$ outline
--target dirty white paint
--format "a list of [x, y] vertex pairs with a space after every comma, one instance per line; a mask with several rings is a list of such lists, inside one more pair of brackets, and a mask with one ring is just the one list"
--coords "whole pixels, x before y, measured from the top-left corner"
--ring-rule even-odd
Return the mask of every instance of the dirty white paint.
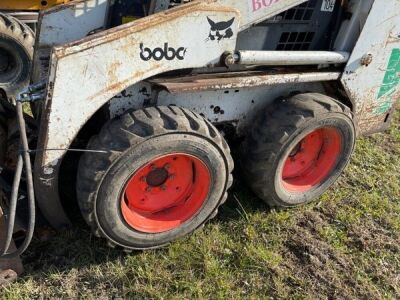
[[[205, 67], [219, 62], [221, 55], [226, 51], [231, 51], [235, 49], [238, 31], [290, 8], [305, 1], [303, 0], [288, 0], [260, 1], [268, 4], [256, 10], [251, 9], [250, 1], [219, 0], [215, 1], [195, 1], [167, 12], [163, 12], [89, 37], [84, 40], [55, 48], [52, 58], [49, 81], [51, 87], [47, 103], [50, 113], [47, 117], [48, 126], [41, 133], [42, 148], [67, 148], [83, 124], [105, 103], [122, 90], [148, 77], [168, 71], [179, 69]], [[42, 46], [51, 43], [57, 44], [63, 40], [69, 41], [76, 34], [76, 30], [84, 25], [78, 20], [85, 20], [84, 14], [77, 12], [81, 4], [94, 19], [93, 24], [101, 25], [107, 5], [105, 0], [96, 0], [99, 6], [90, 6], [91, 1], [83, 1], [76, 6], [70, 5], [46, 14], [42, 21], [40, 38]], [[170, 57], [173, 52], [183, 48], [184, 58], [168, 60], [163, 58], [158, 60], [153, 57], [145, 62], [140, 56], [142, 43], [142, 49], [158, 52], [161, 57], [159, 48], [168, 49]], [[209, 40], [212, 33], [210, 21], [217, 23], [232, 20], [231, 34], [216, 40]], [[42, 165], [46, 165], [61, 158], [65, 151], [53, 151], [44, 154]], [[56, 34], [57, 38], [52, 38], [55, 28], [63, 33]], [[99, 17], [92, 13], [99, 8]], [[70, 34], [62, 29], [67, 27]], [[68, 114], [64, 113], [68, 107]]]
[[[362, 131], [367, 130], [377, 122], [382, 122], [382, 117], [389, 111], [393, 104], [395, 97], [389, 98], [379, 96], [380, 89], [384, 83], [385, 76], [394, 49], [400, 49], [400, 0], [375, 0], [362, 32], [355, 46], [344, 72], [341, 80], [349, 96], [356, 104], [356, 112], [359, 117], [359, 125]], [[363, 62], [368, 55], [371, 58], [367, 65]], [[397, 94], [400, 92], [398, 84], [397, 86]], [[396, 91], [391, 91], [394, 96]]]
[[55, 7], [49, 10], [42, 12], [40, 18], [40, 32], [37, 43], [38, 47], [45, 47], [63, 44], [77, 40], [86, 36], [92, 31], [104, 27], [108, 10], [108, 0], [89, 0], [87, 1], [81, 1], [75, 4], [73, 3], [69, 3], [62, 6]]
[[[51, 112], [48, 116], [48, 125], [47, 132], [41, 133], [46, 143], [43, 148], [67, 148], [82, 125], [105, 103], [122, 90], [148, 77], [164, 72], [178, 69], [203, 67], [218, 62], [222, 54], [226, 51], [232, 51], [235, 47], [238, 22], [238, 14], [235, 10], [199, 3], [189, 8], [180, 7], [173, 12], [147, 18], [112, 29], [108, 35], [94, 35], [81, 42], [61, 47], [56, 47], [52, 59], [50, 85], [54, 87], [49, 91], [47, 103], [51, 103]], [[234, 32], [233, 37], [215, 41], [208, 40], [210, 32], [210, 25], [206, 17], [211, 18], [216, 21], [224, 21], [235, 18], [232, 28]], [[46, 165], [61, 158], [63, 151], [52, 151], [45, 153], [43, 164]], [[143, 60], [141, 54], [147, 59], [151, 51], [151, 56], [150, 60]], [[177, 57], [179, 48], [185, 50], [178, 53], [181, 58]]]
[[281, 66], [298, 65], [325, 64], [338, 64], [347, 62], [349, 58], [349, 53], [345, 52], [317, 51], [238, 51], [238, 63], [245, 65], [277, 65]]
[[234, 8], [240, 11], [241, 16], [240, 29], [241, 31], [253, 25], [276, 15], [290, 8], [300, 4], [308, 0], [239, 0], [217, 0], [216, 2], [221, 5]]
[[[325, 73], [319, 76], [314, 74], [315, 83], [310, 76], [298, 77], [296, 81], [291, 81], [288, 76], [279, 76], [287, 80], [284, 85], [280, 84], [273, 78], [268, 84], [230, 89], [213, 89], [209, 90], [192, 92], [188, 91], [180, 91], [178, 94], [170, 91], [162, 91], [158, 94], [157, 101], [157, 105], [175, 105], [185, 107], [201, 114], [214, 123], [232, 122], [236, 124], [239, 134], [252, 124], [253, 116], [278, 97], [284, 95], [289, 95], [292, 91], [301, 92], [305, 92], [310, 91], [323, 93], [324, 91], [321, 81], [328, 80], [338, 80], [340, 73]], [[120, 95], [110, 101], [109, 109], [111, 118], [122, 115], [125, 111], [142, 108], [146, 98], [146, 94], [151, 93], [151, 88], [147, 87], [143, 95], [143, 84], [139, 84], [131, 87], [124, 91], [124, 98]]]

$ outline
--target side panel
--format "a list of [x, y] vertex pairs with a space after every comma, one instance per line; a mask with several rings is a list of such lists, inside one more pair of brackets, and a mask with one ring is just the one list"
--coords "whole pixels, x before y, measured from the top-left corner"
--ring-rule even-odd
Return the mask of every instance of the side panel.
[[88, 1], [74, 1], [65, 5], [56, 7], [50, 10], [43, 12], [40, 18], [40, 30], [37, 42], [40, 47], [50, 47], [75, 41], [88, 35], [92, 31], [104, 27], [106, 19], [108, 7], [108, 0], [92, 0]]
[[218, 0], [218, 4], [238, 9], [241, 13], [240, 31], [248, 28], [254, 24], [260, 22], [278, 14], [292, 7], [300, 4], [307, 1], [305, 0], [239, 0]]
[[395, 102], [400, 96], [400, 1], [396, 0], [375, 0], [366, 23], [354, 49], [341, 80], [348, 95], [355, 104], [359, 129], [361, 134], [364, 134], [377, 131], [384, 128], [389, 125], [389, 116]]
[[93, 0], [83, 1], [64, 1], [70, 3], [57, 6], [57, 7], [41, 12], [39, 19], [37, 38], [35, 45], [34, 60], [34, 68], [32, 77], [32, 81], [36, 82], [47, 79], [51, 51], [52, 47], [81, 39], [85, 37], [95, 30], [100, 28], [104, 28], [106, 22], [109, 3], [109, 0]]

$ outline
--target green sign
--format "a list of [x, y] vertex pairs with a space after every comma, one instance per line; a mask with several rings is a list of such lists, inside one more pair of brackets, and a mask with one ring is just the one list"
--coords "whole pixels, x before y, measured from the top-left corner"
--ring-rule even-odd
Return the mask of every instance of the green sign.
[[381, 88], [380, 89], [377, 98], [381, 105], [377, 108], [376, 113], [381, 114], [385, 113], [391, 108], [393, 103], [397, 99], [394, 99], [395, 94], [397, 86], [400, 84], [400, 49], [397, 48], [392, 51]]

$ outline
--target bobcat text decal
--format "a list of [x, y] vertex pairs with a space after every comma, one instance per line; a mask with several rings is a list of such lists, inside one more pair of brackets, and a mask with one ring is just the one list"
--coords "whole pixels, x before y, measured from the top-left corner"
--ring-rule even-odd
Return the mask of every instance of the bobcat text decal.
[[140, 56], [142, 60], [147, 61], [153, 59], [157, 61], [160, 61], [164, 59], [171, 61], [176, 59], [180, 60], [184, 60], [187, 49], [183, 47], [180, 47], [176, 49], [172, 47], [169, 47], [168, 43], [164, 43], [164, 48], [158, 47], [154, 49], [153, 50], [147, 47], [145, 49], [143, 43], [141, 43], [140, 46]]
[[234, 34], [232, 29], [231, 26], [233, 25], [235, 18], [233, 18], [227, 21], [220, 22], [216, 22], [207, 17], [207, 19], [210, 25], [211, 26], [209, 35], [207, 39], [208, 40], [214, 41], [215, 40], [220, 41], [223, 39], [227, 39], [232, 38]]
[[260, 10], [260, 9], [267, 8], [274, 4], [275, 3], [279, 2], [281, 0], [250, 0], [251, 2], [251, 6], [252, 12], [256, 12]]

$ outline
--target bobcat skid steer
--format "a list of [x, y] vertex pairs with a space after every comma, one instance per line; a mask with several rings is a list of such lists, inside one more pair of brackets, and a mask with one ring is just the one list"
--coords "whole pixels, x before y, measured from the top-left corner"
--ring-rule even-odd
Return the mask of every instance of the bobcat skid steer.
[[[389, 126], [399, 92], [400, 70], [400, 0], [272, 0], [134, 1], [80, 0], [41, 12], [39, 19], [31, 86], [19, 94], [16, 102], [21, 144], [9, 206], [8, 233], [14, 224], [19, 178], [24, 174], [30, 206], [30, 218], [25, 241], [17, 253], [26, 249], [33, 232], [36, 202], [40, 211], [50, 224], [59, 230], [71, 225], [66, 211], [68, 190], [75, 193], [83, 216], [95, 235], [124, 250], [158, 248], [192, 232], [217, 215], [218, 209], [228, 198], [234, 164], [226, 137], [232, 135], [243, 141], [238, 150], [237, 168], [257, 195], [272, 207], [291, 207], [309, 202], [324, 193], [340, 175], [348, 163], [358, 136], [385, 130]], [[27, 137], [22, 110], [22, 102], [33, 102], [37, 108], [30, 133]], [[135, 21], [124, 23], [133, 6], [140, 10]], [[12, 253], [5, 247], [3, 253], [9, 258]], [[37, 143], [27, 141], [38, 135]], [[31, 171], [31, 157], [35, 163]]]

